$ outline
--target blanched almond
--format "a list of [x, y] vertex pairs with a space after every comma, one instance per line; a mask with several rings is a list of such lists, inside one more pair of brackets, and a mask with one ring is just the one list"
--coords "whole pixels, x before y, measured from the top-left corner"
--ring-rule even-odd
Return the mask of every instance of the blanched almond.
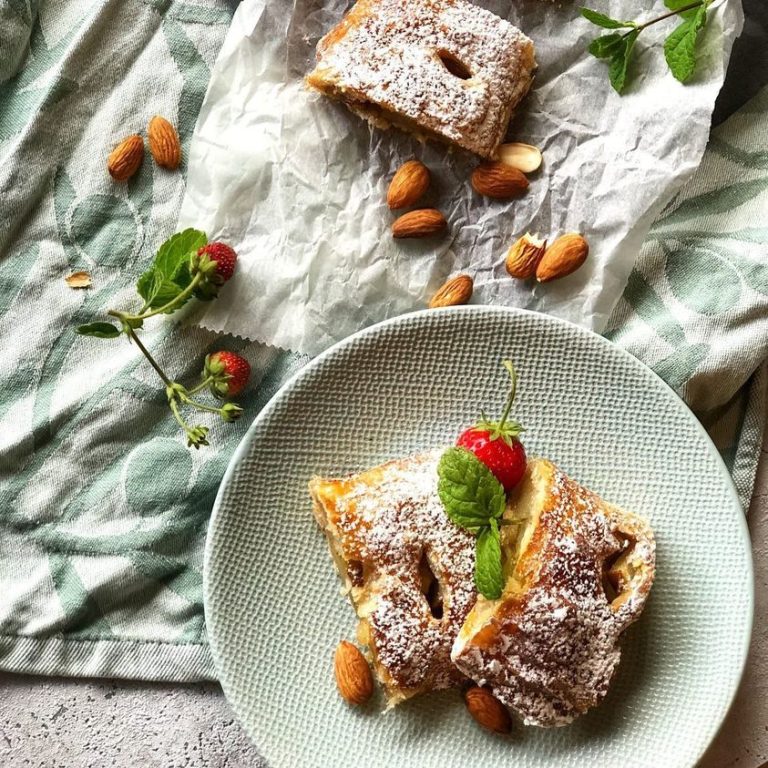
[[542, 160], [542, 156], [540, 150], [532, 145], [514, 142], [500, 145], [498, 152], [499, 161], [506, 165], [517, 169], [527, 174], [535, 172], [541, 166]]

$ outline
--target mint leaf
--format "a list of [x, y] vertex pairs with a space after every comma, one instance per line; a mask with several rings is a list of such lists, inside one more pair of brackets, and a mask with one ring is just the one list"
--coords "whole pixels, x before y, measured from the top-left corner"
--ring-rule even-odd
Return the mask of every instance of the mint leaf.
[[498, 525], [495, 519], [491, 519], [489, 527], [482, 529], [476, 543], [476, 562], [474, 578], [476, 588], [480, 594], [489, 599], [497, 599], [501, 596], [504, 584], [501, 551], [501, 545]]
[[500, 518], [506, 506], [506, 499], [503, 487], [490, 470], [473, 454], [464, 448], [452, 447], [444, 452], [438, 464], [438, 494], [449, 518], [456, 524], [474, 533], [488, 526], [490, 520]]
[[154, 260], [154, 267], [163, 277], [174, 280], [180, 269], [188, 263], [190, 257], [202, 247], [208, 243], [206, 233], [192, 228], [188, 228], [172, 236], [161, 245]]
[[589, 53], [600, 59], [610, 59], [617, 51], [623, 47], [623, 34], [614, 33], [596, 38], [590, 44], [588, 48]]
[[628, 70], [634, 45], [641, 30], [634, 30], [622, 38], [622, 44], [617, 46], [611, 56], [609, 66], [609, 78], [613, 87], [619, 94], [623, 93], [627, 83]]
[[637, 26], [634, 21], [623, 21], [617, 20], [599, 12], [585, 7], [580, 8], [581, 15], [592, 23], [602, 28], [610, 29], [633, 28]]
[[667, 63], [674, 77], [684, 84], [693, 76], [696, 65], [696, 45], [699, 34], [706, 23], [706, 6], [702, 5], [698, 8], [693, 16], [683, 21], [667, 38], [664, 45], [664, 52]]
[[80, 326], [75, 330], [78, 334], [100, 338], [117, 338], [121, 334], [120, 330], [111, 323], [103, 322], [97, 322]]
[[[665, 0], [664, 5], [672, 11], [677, 11], [681, 8], [684, 8], [691, 5], [692, 0]], [[699, 9], [698, 7], [686, 10], [679, 14], [682, 18], [687, 19], [694, 17]], [[709, 5], [709, 0], [706, 0], [706, 4]]]

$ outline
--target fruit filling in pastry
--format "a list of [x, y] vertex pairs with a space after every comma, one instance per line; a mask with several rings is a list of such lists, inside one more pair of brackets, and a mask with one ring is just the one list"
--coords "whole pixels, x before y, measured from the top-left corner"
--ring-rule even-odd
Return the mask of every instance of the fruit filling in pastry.
[[516, 711], [526, 724], [544, 726], [565, 725], [603, 699], [620, 659], [619, 635], [641, 614], [654, 578], [655, 546], [652, 530], [642, 518], [607, 503], [569, 478], [547, 459], [530, 460], [524, 478], [511, 495], [500, 524], [504, 587], [499, 599], [488, 600], [481, 595], [462, 627], [451, 654], [455, 664], [479, 685], [487, 686], [499, 700]]
[[376, 674], [383, 687], [390, 707], [414, 695], [459, 684], [465, 678], [450, 659], [451, 646], [476, 597], [473, 581], [474, 559], [474, 537], [449, 521], [437, 493], [437, 466], [440, 450], [385, 464], [365, 472], [340, 480], [315, 478], [309, 483], [316, 518], [327, 537], [335, 564], [359, 618], [358, 641], [368, 647]]
[[379, 128], [394, 126], [417, 136], [454, 144], [486, 158], [493, 158], [504, 137], [513, 111], [529, 90], [535, 67], [534, 44], [512, 24], [465, 0], [359, 0], [340, 22], [317, 45], [317, 65], [307, 78], [308, 86], [346, 104], [349, 109]]

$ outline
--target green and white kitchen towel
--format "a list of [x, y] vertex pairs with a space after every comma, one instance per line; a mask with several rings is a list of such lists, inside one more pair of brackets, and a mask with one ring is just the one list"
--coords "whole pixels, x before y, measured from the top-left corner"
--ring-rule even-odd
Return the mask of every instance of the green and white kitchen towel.
[[[26, 672], [189, 681], [214, 677], [202, 612], [202, 552], [208, 515], [224, 469], [249, 420], [303, 360], [295, 356], [160, 320], [148, 326], [144, 339], [163, 366], [181, 381], [191, 381], [207, 352], [220, 345], [242, 353], [253, 365], [254, 379], [242, 402], [249, 417], [234, 425], [211, 424], [211, 447], [195, 452], [186, 448], [152, 370], [130, 344], [75, 336], [72, 329], [130, 301], [135, 281], [160, 243], [174, 231], [186, 173], [163, 171], [146, 158], [138, 174], [124, 186], [113, 183], [105, 171], [105, 154], [124, 135], [143, 132], [150, 117], [159, 113], [178, 125], [185, 151], [232, 11], [221, 1], [198, 5], [168, 0], [104, 0], [76, 3], [0, 0], [0, 335], [4, 359], [0, 372], [0, 668]], [[608, 329], [608, 336], [648, 363], [695, 408], [723, 453], [745, 504], [750, 495], [765, 416], [768, 332], [768, 92], [764, 92], [716, 131], [699, 173], [658, 219]], [[79, 268], [91, 272], [94, 287], [86, 291], [69, 289], [63, 277]]]

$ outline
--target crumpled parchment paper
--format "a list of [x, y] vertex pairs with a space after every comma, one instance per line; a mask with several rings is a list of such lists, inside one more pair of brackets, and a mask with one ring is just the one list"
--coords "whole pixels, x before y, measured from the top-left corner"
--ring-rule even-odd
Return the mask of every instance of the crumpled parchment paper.
[[[601, 32], [578, 15], [578, 3], [553, 4], [542, 0], [483, 0], [481, 4], [521, 28], [535, 42], [539, 67], [534, 86], [509, 127], [508, 138], [533, 144], [543, 150], [544, 162], [525, 197], [514, 201], [489, 201], [474, 193], [468, 180], [477, 158], [434, 144], [423, 145], [402, 132], [376, 130], [339, 104], [305, 89], [302, 78], [313, 67], [316, 41], [343, 16], [347, 4], [341, 0], [244, 0], [238, 9], [214, 70], [189, 152], [188, 183], [179, 226], [195, 226], [234, 245], [240, 256], [237, 273], [214, 302], [192, 318], [206, 327], [312, 355], [368, 324], [424, 306], [434, 291], [452, 273], [465, 271], [475, 278], [474, 302], [507, 305], [545, 311], [600, 331], [624, 287], [641, 242], [656, 214], [697, 166], [707, 141], [714, 101], [721, 86], [731, 46], [743, 23], [740, 1], [732, 0], [711, 11], [694, 82], [681, 86], [665, 68], [661, 46], [676, 19], [653, 26], [640, 36], [634, 70], [638, 74], [623, 98], [610, 89], [605, 64], [585, 53], [588, 42]], [[592, 248], [586, 264], [571, 277], [545, 285], [513, 280], [505, 273], [504, 258], [511, 243], [526, 230], [551, 238], [568, 230], [584, 233]], [[438, 240], [393, 241], [389, 230], [394, 217], [384, 202], [388, 183], [401, 161], [417, 157], [431, 169], [433, 182], [420, 207], [439, 207], [449, 220], [450, 235]], [[591, 5], [618, 18], [649, 18], [665, 11], [660, 0], [596, 0]]]

